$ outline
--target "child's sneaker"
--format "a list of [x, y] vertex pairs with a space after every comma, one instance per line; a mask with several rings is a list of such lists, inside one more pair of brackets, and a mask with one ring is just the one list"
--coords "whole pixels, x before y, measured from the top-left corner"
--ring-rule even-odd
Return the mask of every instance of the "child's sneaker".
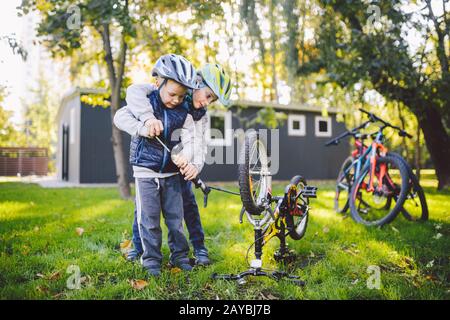
[[172, 267], [175, 267], [187, 272], [192, 271], [193, 267], [189, 264], [189, 260], [186, 259], [186, 261], [181, 261], [174, 263], [175, 262], [171, 262], [168, 264]]
[[133, 262], [138, 260], [141, 254], [135, 249], [133, 248], [129, 250], [126, 256], [126, 260], [130, 262]]
[[194, 253], [195, 261], [196, 265], [202, 266], [206, 266], [211, 264], [210, 260], [209, 259], [208, 252], [206, 249], [202, 248], [200, 249], [194, 249]]
[[146, 268], [147, 273], [152, 277], [159, 277], [161, 275], [161, 271], [159, 267], [148, 267], [150, 268]]

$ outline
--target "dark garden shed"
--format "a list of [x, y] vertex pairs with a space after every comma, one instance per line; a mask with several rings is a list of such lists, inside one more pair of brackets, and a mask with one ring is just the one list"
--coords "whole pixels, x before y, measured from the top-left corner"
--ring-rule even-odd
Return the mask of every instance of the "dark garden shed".
[[[263, 108], [273, 108], [274, 111], [287, 114], [275, 131], [266, 130], [269, 153], [272, 157], [272, 166], [276, 171], [273, 180], [289, 180], [293, 175], [302, 174], [308, 179], [335, 179], [343, 159], [349, 154], [349, 147], [346, 143], [330, 148], [324, 147], [324, 143], [333, 136], [345, 130], [344, 124], [336, 120], [336, 109], [331, 108], [327, 110], [327, 115], [322, 114], [322, 110], [316, 107], [293, 104], [289, 105], [244, 101], [235, 101], [232, 107], [227, 110], [209, 110], [210, 124], [211, 130], [208, 134], [208, 151], [207, 162], [201, 174], [204, 181], [237, 181], [237, 167], [238, 149], [235, 134], [237, 129], [267, 129], [263, 125], [252, 121]], [[75, 88], [63, 98], [57, 118], [58, 124], [58, 143], [57, 166], [58, 179], [79, 183], [111, 183], [116, 181], [113, 153], [111, 142], [111, 121], [109, 108], [94, 107], [81, 101], [81, 95], [104, 93], [100, 90]], [[123, 137], [124, 150], [128, 156], [130, 136], [124, 132]], [[129, 177], [132, 181], [132, 170], [129, 166]]]

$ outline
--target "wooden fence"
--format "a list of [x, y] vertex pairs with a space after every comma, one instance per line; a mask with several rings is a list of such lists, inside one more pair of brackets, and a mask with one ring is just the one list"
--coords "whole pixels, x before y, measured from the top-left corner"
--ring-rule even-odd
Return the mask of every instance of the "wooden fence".
[[0, 147], [0, 176], [17, 176], [19, 173], [21, 176], [34, 175], [47, 175], [48, 171], [48, 153], [46, 148], [10, 148]]

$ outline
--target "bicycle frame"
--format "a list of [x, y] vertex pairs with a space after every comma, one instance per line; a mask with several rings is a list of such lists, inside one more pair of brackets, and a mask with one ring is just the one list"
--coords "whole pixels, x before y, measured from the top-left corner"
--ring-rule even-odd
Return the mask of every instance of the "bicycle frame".
[[361, 146], [357, 146], [357, 152], [352, 154], [352, 155], [357, 157], [348, 168], [344, 171], [346, 176], [354, 166], [355, 168], [355, 181], [361, 178], [361, 173], [363, 173], [370, 168], [369, 175], [369, 185], [365, 187], [368, 192], [372, 192], [375, 191], [374, 184], [374, 178], [377, 177], [379, 184], [380, 189], [384, 178], [387, 177], [390, 184], [393, 185], [392, 180], [388, 177], [387, 172], [387, 168], [385, 164], [380, 165], [380, 171], [378, 175], [376, 175], [377, 158], [381, 155], [382, 156], [386, 155], [388, 150], [382, 142], [383, 136], [381, 128], [373, 142], [367, 147], [360, 140]]

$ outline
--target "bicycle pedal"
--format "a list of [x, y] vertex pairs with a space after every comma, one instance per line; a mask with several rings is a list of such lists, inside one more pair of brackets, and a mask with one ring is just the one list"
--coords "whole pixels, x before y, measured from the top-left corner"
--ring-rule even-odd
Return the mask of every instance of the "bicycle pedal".
[[303, 196], [307, 198], [317, 198], [317, 189], [319, 188], [312, 186], [305, 186], [305, 187], [302, 191]]

